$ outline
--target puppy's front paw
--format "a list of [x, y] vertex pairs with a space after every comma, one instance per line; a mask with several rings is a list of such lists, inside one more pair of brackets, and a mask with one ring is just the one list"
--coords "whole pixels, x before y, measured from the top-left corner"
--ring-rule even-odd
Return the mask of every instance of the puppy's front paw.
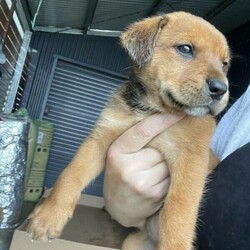
[[64, 207], [58, 206], [50, 201], [46, 200], [42, 204], [37, 207], [28, 218], [27, 233], [31, 236], [33, 240], [38, 240], [45, 241], [53, 239], [59, 237], [61, 234], [65, 225], [72, 216], [73, 211]]

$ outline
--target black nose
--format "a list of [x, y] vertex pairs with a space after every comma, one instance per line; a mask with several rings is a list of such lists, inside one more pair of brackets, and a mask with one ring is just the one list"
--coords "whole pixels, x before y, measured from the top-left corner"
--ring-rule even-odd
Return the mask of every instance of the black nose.
[[209, 93], [212, 99], [214, 99], [219, 100], [227, 91], [227, 85], [223, 82], [217, 79], [213, 78], [207, 80], [208, 90], [209, 88]]

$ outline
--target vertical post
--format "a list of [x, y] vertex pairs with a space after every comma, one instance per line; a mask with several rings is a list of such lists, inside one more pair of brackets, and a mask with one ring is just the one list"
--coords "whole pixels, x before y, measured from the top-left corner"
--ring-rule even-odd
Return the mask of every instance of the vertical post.
[[19, 54], [18, 58], [14, 75], [11, 81], [11, 84], [7, 94], [7, 98], [6, 103], [4, 110], [5, 113], [11, 113], [15, 100], [16, 95], [21, 77], [27, 54], [28, 51], [31, 38], [32, 32], [28, 31], [25, 31], [21, 48]]

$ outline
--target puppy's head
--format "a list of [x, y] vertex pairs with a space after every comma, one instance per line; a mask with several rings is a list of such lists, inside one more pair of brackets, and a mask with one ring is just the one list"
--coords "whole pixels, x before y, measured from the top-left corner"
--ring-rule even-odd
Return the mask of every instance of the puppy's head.
[[159, 95], [160, 101], [164, 106], [183, 111], [189, 115], [198, 116], [209, 114], [216, 115], [222, 111], [227, 104], [228, 98], [228, 81], [226, 76], [230, 62], [230, 54], [227, 42], [224, 36], [212, 25], [203, 19], [185, 12], [175, 12], [170, 14], [148, 18], [131, 25], [121, 36], [121, 42], [123, 46], [128, 52], [135, 64], [135, 71], [139, 78], [152, 93]]

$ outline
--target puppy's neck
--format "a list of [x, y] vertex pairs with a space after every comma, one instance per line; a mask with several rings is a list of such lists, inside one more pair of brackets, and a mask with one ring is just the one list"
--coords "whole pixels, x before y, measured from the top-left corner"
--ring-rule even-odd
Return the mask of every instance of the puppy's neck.
[[150, 83], [146, 82], [141, 79], [140, 80], [139, 74], [132, 72], [129, 78], [128, 82], [125, 83], [125, 87], [122, 92], [122, 96], [124, 100], [131, 110], [132, 111], [138, 113], [144, 113], [148, 115], [150, 114], [157, 113], [174, 113], [179, 112], [171, 107], [166, 106], [163, 102], [160, 97], [159, 91], [155, 85], [154, 83]]

